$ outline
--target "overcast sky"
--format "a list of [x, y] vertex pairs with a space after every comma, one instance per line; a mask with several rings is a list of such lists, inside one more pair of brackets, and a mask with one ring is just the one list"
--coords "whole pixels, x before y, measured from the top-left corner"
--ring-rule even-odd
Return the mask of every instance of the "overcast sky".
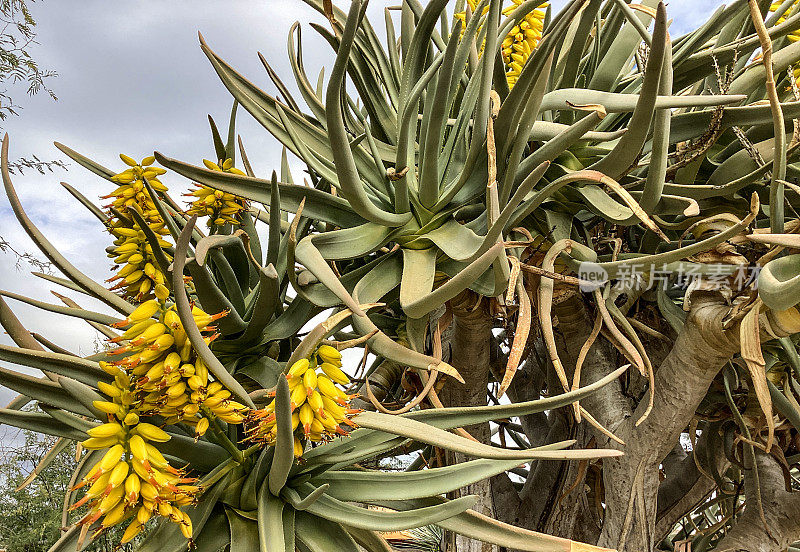
[[[60, 76], [48, 82], [60, 99], [55, 103], [44, 94], [29, 99], [20, 93], [14, 99], [25, 107], [19, 116], [6, 121], [3, 129], [11, 134], [11, 159], [35, 154], [42, 159], [64, 159], [51, 142], [59, 141], [111, 168], [122, 169], [117, 154], [122, 152], [140, 159], [155, 150], [192, 163], [214, 156], [206, 116], [211, 113], [220, 124], [225, 126], [232, 100], [198, 47], [197, 32], [202, 32], [209, 46], [253, 81], [274, 93], [255, 52], [261, 51], [287, 83], [293, 81], [286, 59], [286, 35], [293, 21], [303, 22], [307, 72], [314, 77], [322, 65], [332, 65], [333, 56], [329, 48], [306, 23], [323, 20], [301, 0], [141, 0], [137, 2], [110, 2], [102, 0], [40, 0], [30, 6], [37, 23], [39, 45], [32, 50], [42, 68], [56, 70]], [[28, 214], [63, 254], [79, 268], [99, 281], [109, 277], [110, 263], [103, 250], [110, 242], [101, 225], [58, 184], [65, 180], [93, 199], [111, 190], [108, 183], [71, 162], [68, 170], [42, 176], [29, 172], [13, 179]], [[8, 301], [30, 330], [43, 333], [59, 345], [84, 354], [92, 353], [96, 334], [82, 321], [46, 314], [14, 301]], [[243, 109], [237, 126], [257, 174], [264, 175], [279, 167], [280, 147]], [[13, 255], [0, 253], [0, 288], [54, 302], [48, 283], [28, 275], [26, 266], [15, 268]], [[668, 6], [674, 36], [701, 23], [721, 1], [715, 0], [673, 0]], [[0, 192], [0, 234], [20, 250], [33, 251], [33, 245], [19, 227], [4, 195]], [[373, 0], [370, 9], [373, 23], [382, 30], [382, 8], [397, 1]], [[106, 310], [79, 294], [66, 292], [87, 307]], [[167, 175], [163, 181], [174, 189], [182, 186], [180, 179]], [[0, 387], [0, 403], [5, 404], [13, 394]], [[346, 9], [346, 0], [334, 0], [337, 5]], [[0, 334], [0, 343], [11, 343], [7, 336]], [[559, 9], [566, 1], [552, 2]]]

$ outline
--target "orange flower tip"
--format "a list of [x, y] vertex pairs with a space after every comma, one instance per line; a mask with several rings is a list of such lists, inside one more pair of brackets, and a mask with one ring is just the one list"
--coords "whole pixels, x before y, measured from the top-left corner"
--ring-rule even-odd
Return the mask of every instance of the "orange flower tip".
[[303, 431], [305, 436], [308, 437], [310, 434], [310, 424], [304, 424], [303, 427]]
[[83, 498], [78, 501], [69, 508], [69, 512], [79, 508], [84, 505], [88, 501], [90, 497], [88, 496], [84, 496]]

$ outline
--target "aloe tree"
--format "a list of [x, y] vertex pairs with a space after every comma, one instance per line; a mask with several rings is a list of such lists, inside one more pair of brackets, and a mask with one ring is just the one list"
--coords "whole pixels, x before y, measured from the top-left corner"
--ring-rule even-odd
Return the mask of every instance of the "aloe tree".
[[[89, 510], [55, 547], [65, 550], [107, 526], [126, 523], [130, 539], [153, 517], [163, 518], [142, 548], [179, 550], [190, 537], [201, 549], [259, 547], [263, 550], [387, 550], [383, 532], [434, 524], [447, 531], [450, 550], [674, 550], [784, 550], [800, 536], [794, 462], [800, 461], [797, 334], [800, 330], [796, 207], [800, 101], [794, 66], [800, 59], [800, 5], [737, 0], [685, 35], [672, 38], [664, 3], [574, 0], [557, 14], [540, 1], [405, 1], [386, 11], [383, 38], [365, 17], [366, 1], [352, 0], [344, 11], [327, 0], [304, 0], [328, 21], [311, 25], [336, 52], [329, 77], [306, 75], [299, 24], [289, 31], [288, 57], [300, 96], [295, 98], [266, 59], [261, 58], [278, 95], [257, 88], [201, 40], [201, 46], [234, 102], [226, 141], [211, 119], [214, 158], [199, 165], [156, 154], [117, 173], [59, 144], [73, 160], [113, 183], [107, 211], [67, 187], [116, 238], [108, 252], [118, 267], [113, 292], [87, 278], [59, 254], [26, 216], [4, 171], [5, 188], [19, 221], [66, 278], [47, 276], [48, 281], [100, 299], [120, 317], [44, 303], [5, 291], [3, 295], [90, 322], [109, 336], [115, 347], [87, 359], [78, 358], [28, 334], [3, 301], [0, 320], [19, 347], [0, 348], [0, 358], [44, 370], [43, 381], [8, 371], [2, 383], [23, 393], [1, 416], [0, 421], [85, 442], [92, 451], [75, 476]], [[233, 124], [241, 106], [286, 148], [282, 167], [263, 179], [254, 174]], [[197, 183], [187, 214], [169, 196], [154, 162]], [[363, 468], [369, 462], [412, 451], [416, 460], [401, 474]], [[341, 372], [338, 349], [362, 347], [364, 364]], [[288, 170], [290, 154], [305, 163], [309, 179], [301, 186]], [[105, 484], [124, 473], [127, 494], [115, 500]], [[304, 333], [313, 316], [330, 309], [327, 320]], [[208, 236], [196, 226], [196, 216], [208, 216]], [[35, 399], [43, 413], [17, 411]], [[259, 224], [268, 225], [266, 248], [259, 242]], [[140, 488], [127, 490], [127, 476], [135, 472]]]

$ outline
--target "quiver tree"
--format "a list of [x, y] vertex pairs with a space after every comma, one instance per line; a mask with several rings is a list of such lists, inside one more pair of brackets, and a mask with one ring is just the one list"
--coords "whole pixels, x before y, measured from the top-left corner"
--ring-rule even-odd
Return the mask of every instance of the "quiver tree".
[[[123, 185], [106, 213], [69, 188], [121, 240], [112, 251], [126, 300], [158, 302], [158, 317], [179, 317], [172, 334], [219, 385], [184, 402], [159, 402], [159, 389], [142, 388], [143, 401], [172, 438], [162, 448], [200, 473], [200, 487], [164, 498], [181, 512], [186, 495], [200, 503], [191, 524], [174, 511], [142, 548], [182, 543], [177, 530], [208, 547], [256, 545], [272, 550], [355, 550], [353, 539], [369, 550], [387, 550], [379, 531], [430, 524], [445, 528], [450, 550], [590, 550], [595, 545], [620, 550], [783, 550], [800, 536], [794, 493], [800, 417], [796, 336], [800, 330], [796, 184], [800, 102], [794, 66], [800, 59], [800, 5], [741, 0], [718, 10], [693, 32], [672, 37], [664, 3], [574, 0], [556, 15], [538, 1], [406, 1], [386, 11], [384, 39], [365, 17], [366, 2], [353, 0], [344, 12], [328, 0], [307, 0], [328, 22], [312, 26], [336, 52], [329, 76], [313, 80], [306, 74], [299, 25], [290, 29], [288, 57], [300, 96], [296, 98], [262, 56], [277, 96], [256, 87], [201, 40], [201, 47], [235, 102], [226, 143], [212, 121], [216, 158], [202, 167], [158, 154], [117, 174], [61, 145], [66, 154], [103, 178], [135, 188], [132, 201]], [[2, 303], [6, 328], [22, 349], [3, 352], [6, 359], [44, 369], [53, 381], [22, 392], [48, 406], [40, 417], [6, 411], [3, 420], [77, 439], [90, 429], [57, 411], [88, 393], [63, 377], [89, 385], [84, 362], [30, 351], [39, 347]], [[251, 167], [232, 126], [240, 105], [286, 148], [281, 170], [260, 179]], [[99, 298], [127, 317], [134, 305], [81, 275], [42, 238], [25, 216], [5, 173], [6, 189], [20, 221], [69, 280], [50, 280]], [[347, 387], [348, 377], [326, 366], [323, 340], [333, 335], [335, 348], [362, 347], [364, 354], [352, 386], [328, 393], [342, 405], [314, 407], [326, 380]], [[154, 162], [197, 183], [189, 213], [208, 216], [209, 236], [152, 182]], [[417, 455], [405, 472], [359, 471], [363, 463], [407, 452]], [[100, 324], [131, 324], [78, 309], [39, 305]], [[288, 168], [290, 153], [307, 166], [306, 186], [296, 184]], [[326, 308], [336, 312], [304, 337], [301, 329]], [[199, 439], [197, 447], [169, 447], [187, 431]], [[349, 439], [331, 439], [346, 430], [339, 422], [363, 426]], [[269, 225], [264, 255], [255, 224]], [[136, 360], [113, 365], [137, 376]], [[381, 506], [391, 511], [359, 510], [351, 502]], [[142, 353], [135, 338], [124, 352]]]

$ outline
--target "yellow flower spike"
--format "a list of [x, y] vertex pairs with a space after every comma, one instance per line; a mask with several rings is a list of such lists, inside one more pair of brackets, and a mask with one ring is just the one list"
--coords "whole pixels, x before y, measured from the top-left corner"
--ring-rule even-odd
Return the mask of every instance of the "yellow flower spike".
[[141, 478], [135, 473], [130, 473], [125, 481], [125, 497], [129, 504], [135, 504], [138, 500], [141, 487]]
[[127, 323], [138, 322], [152, 317], [158, 310], [160, 305], [157, 300], [152, 300], [144, 302], [140, 305], [130, 314], [126, 320]]
[[217, 416], [227, 423], [232, 424], [238, 424], [243, 422], [245, 418], [244, 415], [236, 412], [226, 414], [221, 414]]
[[100, 391], [106, 395], [110, 397], [115, 398], [121, 397], [122, 393], [122, 390], [115, 386], [111, 384], [104, 382], [98, 382], [97, 386]]
[[115, 466], [110, 475], [109, 481], [109, 485], [115, 487], [120, 485], [124, 482], [128, 475], [129, 470], [129, 466], [127, 462], [120, 462]]
[[308, 396], [307, 403], [310, 405], [314, 412], [318, 412], [325, 407], [320, 393], [317, 389], [313, 389], [311, 393]]
[[149, 509], [142, 505], [136, 512], [136, 522], [143, 525], [151, 518], [152, 514], [152, 509]]
[[187, 380], [187, 384], [192, 391], [196, 391], [204, 386], [204, 383], [202, 379], [199, 375], [191, 375]]
[[193, 350], [191, 344], [191, 342], [187, 339], [184, 343], [180, 348], [179, 352], [182, 362], [188, 362], [192, 356]]
[[158, 449], [152, 445], [146, 443], [145, 445], [147, 450], [148, 460], [152, 465], [161, 468], [165, 467], [169, 465], [167, 461]]
[[135, 323], [123, 333], [120, 337], [112, 339], [111, 342], [116, 342], [124, 340], [131, 340], [138, 337], [149, 327], [158, 323], [154, 318], [148, 318], [139, 322]]
[[323, 372], [333, 381], [342, 385], [346, 385], [350, 383], [348, 376], [338, 367], [331, 363], [325, 362], [320, 367]]
[[349, 399], [348, 395], [346, 394], [340, 389], [326, 376], [323, 375], [318, 377], [318, 387], [321, 393], [327, 396], [343, 406]]
[[[171, 387], [180, 383], [181, 375], [179, 371], [173, 371], [166, 374], [162, 377], [161, 384], [163, 386]], [[171, 394], [167, 394], [170, 398], [170, 399], [174, 398]], [[175, 395], [176, 398], [179, 395]]]
[[158, 491], [155, 486], [150, 483], [146, 481], [142, 481], [140, 487], [140, 494], [145, 500], [153, 501], [159, 496]]
[[331, 433], [335, 433], [338, 427], [338, 425], [331, 415], [325, 414], [324, 417], [319, 416], [315, 419], [319, 419], [321, 423], [327, 432]]
[[307, 394], [310, 396], [311, 394], [317, 386], [317, 373], [313, 370], [307, 370], [303, 375], [303, 383], [306, 389]]
[[173, 345], [175, 340], [173, 334], [163, 334], [158, 337], [153, 341], [151, 346], [154, 350], [163, 351], [167, 349]]
[[221, 171], [222, 169], [215, 163], [214, 162], [207, 159], [203, 159], [203, 164], [210, 170]]
[[112, 402], [96, 400], [93, 402], [93, 406], [99, 410], [105, 413], [114, 415], [120, 411], [121, 406]]
[[163, 362], [163, 370], [165, 373], [169, 373], [179, 368], [181, 364], [181, 359], [179, 354], [173, 351], [167, 355]]
[[164, 301], [169, 298], [170, 294], [169, 289], [165, 285], [161, 284], [157, 284], [154, 289], [154, 294], [159, 300]]
[[198, 437], [204, 435], [207, 431], [209, 427], [209, 420], [206, 418], [202, 418], [197, 424], [195, 428], [195, 433]]
[[306, 401], [307, 397], [307, 393], [304, 387], [299, 385], [291, 391], [290, 401], [292, 410], [293, 410], [301, 406]]
[[219, 391], [212, 396], [208, 397], [203, 403], [210, 408], [215, 408], [221, 403], [226, 400], [230, 397], [230, 392], [226, 390], [222, 390], [224, 391]]
[[133, 341], [133, 343], [140, 343], [144, 342], [149, 343], [164, 335], [167, 330], [167, 326], [162, 323], [158, 323], [158, 322], [149, 326], [140, 334], [138, 338]]
[[193, 528], [192, 530], [191, 520], [187, 521], [189, 522], [183, 521], [180, 524], [180, 528], [181, 532], [186, 539], [191, 539], [193, 534]]
[[120, 159], [127, 165], [132, 166], [130, 167], [135, 167], [139, 164], [132, 158], [124, 154], [119, 154]]
[[195, 375], [195, 365], [190, 363], [186, 363], [180, 366], [179, 370], [182, 376], [188, 378]]
[[132, 431], [146, 440], [158, 442], [167, 442], [171, 437], [166, 432], [154, 425], [149, 423], [139, 423]]
[[108, 487], [108, 481], [110, 476], [110, 472], [100, 477], [87, 491], [85, 495], [90, 498], [96, 498], [100, 496], [105, 492]]
[[231, 400], [227, 401], [227, 407], [234, 410], [240, 411], [240, 412], [248, 410], [248, 407], [240, 403], [235, 401]]
[[317, 353], [320, 358], [324, 361], [332, 364], [341, 366], [341, 360], [342, 356], [340, 351], [333, 347], [327, 344], [323, 344], [318, 348]]
[[146, 444], [142, 437], [138, 435], [133, 435], [129, 441], [129, 446], [131, 453], [133, 457], [140, 461], [144, 461], [148, 458]]
[[310, 424], [310, 432], [312, 433], [321, 434], [325, 431], [325, 427], [323, 425], [321, 421], [318, 417], [314, 417]]
[[303, 427], [303, 431], [306, 436], [310, 433], [310, 425], [315, 416], [313, 408], [308, 403], [304, 403], [301, 407], [299, 413], [299, 420]]
[[102, 473], [108, 472], [114, 468], [120, 461], [121, 457], [124, 452], [124, 448], [121, 444], [116, 444], [109, 449], [97, 465]]
[[[134, 471], [142, 480], [140, 492], [140, 495], [147, 500], [152, 500], [147, 494], [148, 490], [146, 490], [145, 483], [149, 484], [154, 490], [156, 487], [152, 482], [152, 468], [147, 469], [143, 463], [137, 460], [132, 460], [131, 465]], [[158, 492], [156, 490], [154, 496], [158, 496]]]
[[123, 427], [118, 423], [106, 423], [99, 426], [88, 429], [87, 434], [91, 437], [99, 439], [115, 437], [124, 433]]
[[344, 408], [336, 403], [331, 399], [323, 395], [322, 399], [325, 411], [331, 414], [336, 421], [339, 421], [344, 418], [346, 413]]
[[102, 527], [111, 527], [116, 525], [120, 523], [123, 519], [125, 513], [125, 509], [126, 505], [123, 501], [116, 505], [104, 518], [102, 523]]
[[108, 512], [118, 504], [122, 500], [124, 493], [124, 487], [120, 486], [112, 488], [110, 492], [101, 500], [98, 506], [98, 511], [103, 512]]
[[167, 389], [166, 393], [168, 397], [173, 398], [177, 397], [183, 394], [186, 389], [186, 385], [183, 381], [179, 381], [174, 384]]
[[123, 534], [120, 542], [124, 545], [134, 539], [141, 531], [143, 527], [143, 524], [137, 520], [130, 523]]

